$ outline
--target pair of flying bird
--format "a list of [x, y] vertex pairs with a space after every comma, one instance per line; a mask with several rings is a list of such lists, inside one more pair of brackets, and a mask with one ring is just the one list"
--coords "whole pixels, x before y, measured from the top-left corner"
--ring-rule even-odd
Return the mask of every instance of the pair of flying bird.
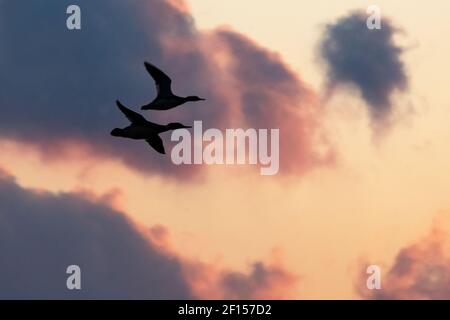
[[[150, 122], [140, 114], [131, 110], [123, 105], [120, 101], [116, 101], [117, 106], [131, 123], [127, 128], [116, 128], [111, 131], [111, 136], [127, 138], [138, 140], [144, 140], [154, 149], [161, 154], [165, 154], [164, 143], [158, 134], [168, 131], [183, 128], [192, 128], [179, 123], [170, 123], [166, 125], [162, 125]], [[145, 67], [155, 82], [157, 93], [157, 97], [151, 102], [141, 107], [141, 110], [166, 110], [171, 109], [190, 101], [201, 101], [206, 100], [195, 96], [180, 97], [172, 93], [171, 86], [171, 79], [163, 72], [152, 64], [145, 62]]]

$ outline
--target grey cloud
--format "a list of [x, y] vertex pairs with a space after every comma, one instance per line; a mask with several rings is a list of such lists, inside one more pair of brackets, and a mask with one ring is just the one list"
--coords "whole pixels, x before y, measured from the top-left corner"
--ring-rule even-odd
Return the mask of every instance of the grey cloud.
[[[2, 48], [0, 52], [1, 82], [0, 101], [2, 116], [0, 120], [0, 136], [36, 145], [48, 155], [56, 157], [72, 146], [68, 141], [77, 141], [87, 144], [92, 154], [120, 160], [126, 165], [145, 173], [185, 177], [199, 173], [199, 166], [174, 166], [168, 158], [154, 153], [144, 143], [111, 138], [109, 134], [111, 128], [125, 126], [128, 122], [113, 105], [116, 99], [135, 109], [153, 98], [155, 91], [152, 81], [143, 67], [143, 61], [148, 60], [159, 66], [174, 78], [174, 89], [181, 95], [195, 94], [207, 98], [205, 103], [189, 104], [171, 111], [144, 113], [149, 120], [165, 123], [177, 121], [192, 124], [192, 120], [203, 120], [205, 128], [239, 127], [244, 126], [268, 128], [276, 126], [281, 128], [281, 172], [304, 171], [320, 162], [312, 150], [310, 137], [315, 134], [317, 126], [315, 116], [297, 116], [296, 111], [308, 109], [308, 100], [311, 94], [282, 61], [248, 39], [233, 32], [213, 32], [205, 35], [196, 29], [192, 18], [188, 13], [179, 11], [167, 1], [77, 0], [82, 12], [82, 30], [69, 32], [66, 27], [66, 7], [73, 2], [66, 0], [47, 1], [0, 1], [0, 39]], [[234, 71], [222, 69], [214, 58], [215, 42], [211, 38], [218, 39], [231, 52], [233, 61], [239, 61], [239, 67]], [[232, 106], [235, 92], [242, 112]], [[163, 138], [170, 148], [169, 134], [164, 134]]]
[[[203, 59], [201, 52], [196, 50], [195, 37], [191, 18], [175, 10], [168, 2], [155, 0], [125, 2], [120, 0], [76, 1], [81, 8], [82, 30], [70, 32], [66, 27], [66, 8], [72, 1], [50, 0], [46, 1], [6, 1], [0, 3], [0, 39], [2, 48], [0, 55], [2, 89], [0, 93], [0, 103], [2, 114], [0, 121], [0, 135], [36, 145], [56, 156], [71, 145], [66, 143], [68, 139], [88, 143], [94, 153], [120, 159], [127, 165], [146, 172], [169, 174], [190, 173], [186, 167], [176, 167], [166, 158], [155, 154], [143, 143], [113, 139], [108, 135], [112, 128], [127, 126], [127, 121], [117, 109], [114, 102], [118, 98], [133, 108], [151, 100], [155, 92], [153, 82], [144, 69], [143, 62], [149, 60], [162, 66], [166, 66], [162, 40], [169, 40], [174, 36], [192, 40], [193, 54], [182, 56], [183, 63], [190, 65], [182, 76], [169, 67], [167, 72], [176, 74], [183, 86], [177, 88], [180, 93], [194, 93], [205, 96], [214, 95], [214, 90], [208, 91], [208, 85], [197, 86], [197, 76], [195, 68], [202, 69]], [[171, 113], [169, 121], [188, 120]], [[150, 119], [157, 118], [156, 114], [146, 114]]]
[[388, 116], [393, 107], [391, 99], [394, 91], [404, 91], [407, 87], [408, 81], [404, 65], [401, 59], [402, 49], [396, 45], [393, 37], [398, 31], [389, 19], [383, 17], [381, 30], [371, 30], [367, 28], [366, 23], [367, 15], [360, 12], [352, 12], [352, 13], [327, 26], [320, 47], [320, 53], [328, 67], [328, 78], [330, 89], [342, 85], [352, 85], [359, 89], [363, 98], [369, 106], [371, 115], [374, 120], [380, 120]]
[[[81, 195], [69, 193], [56, 194], [25, 189], [17, 185], [12, 178], [0, 171], [0, 299], [47, 299], [51, 298], [66, 299], [192, 299], [189, 287], [182, 275], [182, 267], [177, 258], [161, 252], [149, 240], [142, 236], [124, 215], [104, 204], [87, 200]], [[81, 290], [69, 291], [66, 287], [66, 267], [73, 264], [81, 266]]]

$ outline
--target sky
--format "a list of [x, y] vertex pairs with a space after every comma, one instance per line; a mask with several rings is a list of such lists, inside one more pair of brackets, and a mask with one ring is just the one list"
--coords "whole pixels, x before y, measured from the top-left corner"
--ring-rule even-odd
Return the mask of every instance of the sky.
[[[0, 272], [0, 298], [101, 298], [360, 299], [450, 299], [450, 261], [448, 255], [450, 162], [449, 139], [450, 94], [445, 86], [449, 69], [450, 47], [444, 37], [450, 30], [448, 1], [435, 0], [432, 5], [417, 1], [278, 1], [276, 5], [271, 1], [144, 0], [132, 2], [80, 0], [82, 30], [68, 31], [65, 24], [68, 1], [26, 2], [0, 0], [0, 63], [2, 67], [0, 101], [2, 116], [0, 120]], [[163, 113], [143, 112], [147, 118], [162, 123], [203, 121], [205, 128], [280, 128], [280, 172], [275, 176], [261, 176], [255, 166], [212, 165], [176, 166], [143, 143], [110, 137], [110, 131], [127, 123], [114, 105], [117, 98], [134, 110], [154, 97], [155, 90], [142, 62], [150, 61], [172, 75], [175, 92], [208, 98], [200, 104], [187, 104]], [[70, 291], [65, 288], [66, 265], [78, 264], [82, 271], [82, 291]], [[366, 267], [372, 265], [380, 266], [382, 290], [366, 289]], [[367, 7], [374, 4], [381, 8], [381, 30], [366, 29]], [[169, 134], [162, 135], [170, 149]]]

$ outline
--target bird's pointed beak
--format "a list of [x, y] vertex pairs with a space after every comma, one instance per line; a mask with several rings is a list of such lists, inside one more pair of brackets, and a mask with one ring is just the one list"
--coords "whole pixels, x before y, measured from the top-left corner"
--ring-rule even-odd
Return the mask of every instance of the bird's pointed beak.
[[192, 128], [192, 126], [183, 126], [183, 128]]

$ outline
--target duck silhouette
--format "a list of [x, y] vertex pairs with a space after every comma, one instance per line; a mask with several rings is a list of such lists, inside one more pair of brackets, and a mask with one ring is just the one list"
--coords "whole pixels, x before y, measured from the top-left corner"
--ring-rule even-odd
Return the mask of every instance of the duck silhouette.
[[172, 81], [166, 74], [155, 66], [147, 62], [144, 63], [146, 69], [154, 80], [156, 85], [157, 93], [157, 97], [151, 102], [141, 107], [141, 110], [168, 110], [174, 108], [187, 102], [204, 101], [205, 99], [200, 98], [197, 96], [193, 96], [181, 97], [173, 94], [171, 89], [171, 85]]
[[131, 125], [122, 129], [120, 128], [116, 128], [111, 131], [111, 136], [127, 138], [138, 140], [144, 140], [154, 149], [159, 153], [165, 154], [164, 143], [158, 134], [168, 131], [183, 128], [191, 128], [190, 126], [186, 126], [180, 123], [170, 123], [166, 125], [161, 125], [147, 121], [143, 116], [125, 107], [121, 102], [117, 100], [116, 103], [118, 107], [121, 111], [131, 123]]

